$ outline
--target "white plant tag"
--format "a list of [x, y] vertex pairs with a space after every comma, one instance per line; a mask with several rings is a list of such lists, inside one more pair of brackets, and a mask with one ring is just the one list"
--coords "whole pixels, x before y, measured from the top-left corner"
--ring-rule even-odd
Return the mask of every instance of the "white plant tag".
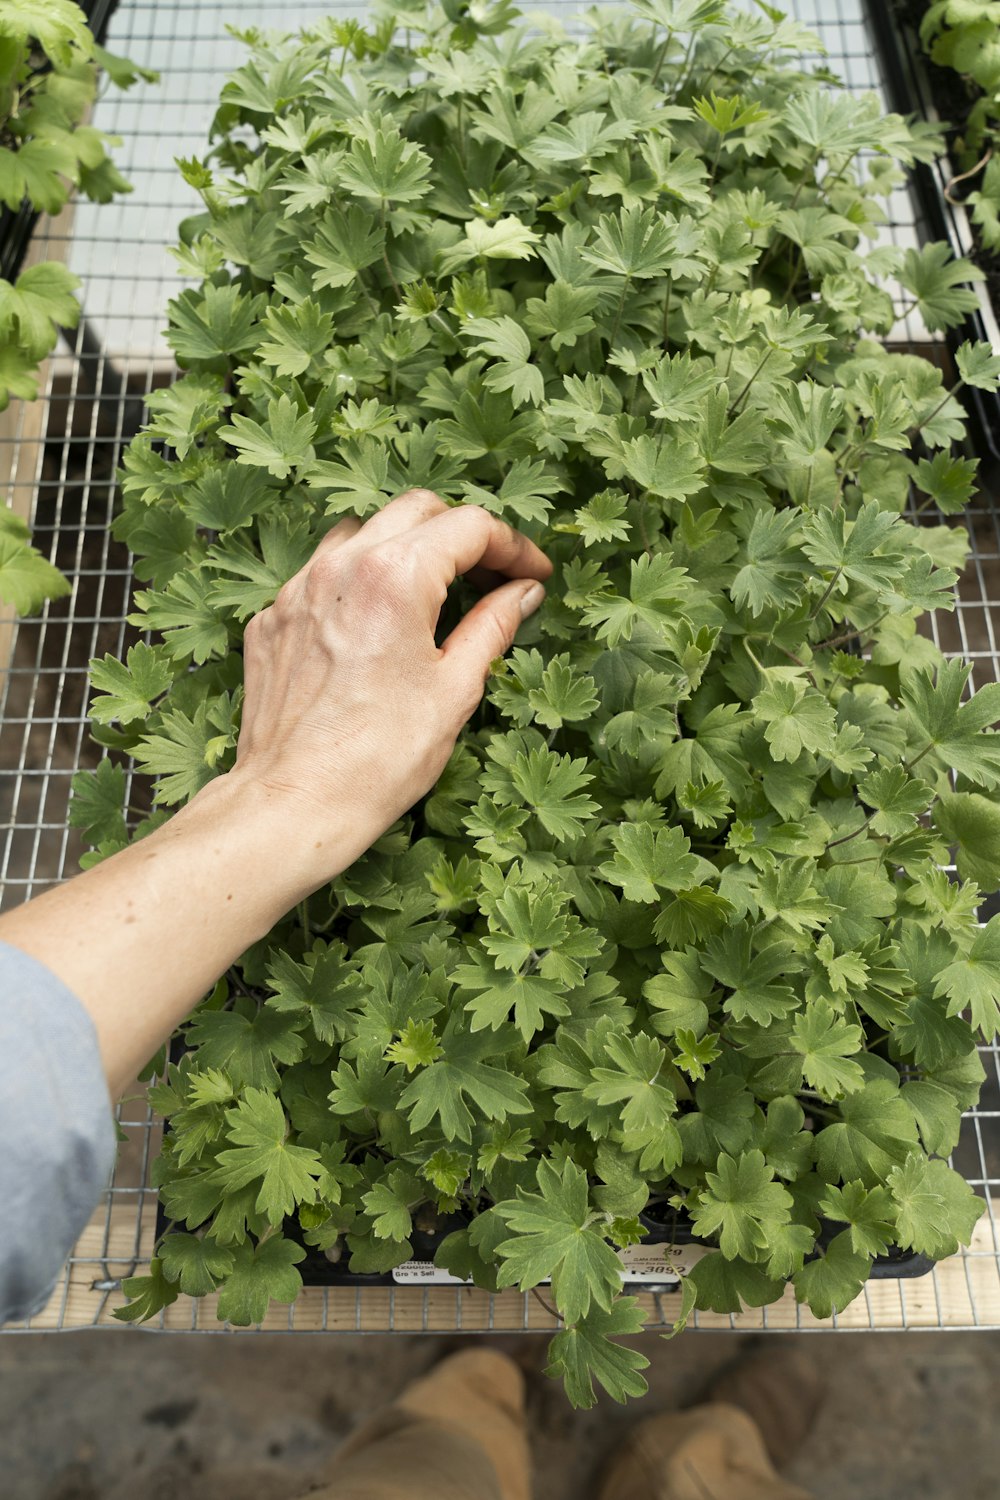
[[[706, 1247], [697, 1245], [647, 1244], [631, 1246], [619, 1252], [625, 1283], [665, 1284], [674, 1283], [708, 1252]], [[436, 1266], [432, 1261], [412, 1259], [393, 1269], [392, 1276], [394, 1283], [404, 1285], [473, 1285]]]
[[392, 1269], [392, 1280], [398, 1284], [438, 1285], [473, 1285], [440, 1268], [431, 1261], [412, 1259]]
[[640, 1243], [626, 1248], [618, 1253], [623, 1265], [623, 1277], [626, 1283], [664, 1283], [675, 1282], [689, 1271], [707, 1252], [707, 1248], [699, 1245], [675, 1245], [667, 1243]]

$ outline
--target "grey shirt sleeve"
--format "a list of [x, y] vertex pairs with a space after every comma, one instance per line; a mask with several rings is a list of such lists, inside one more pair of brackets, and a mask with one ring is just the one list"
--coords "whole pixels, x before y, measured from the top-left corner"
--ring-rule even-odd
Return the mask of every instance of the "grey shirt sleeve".
[[43, 1307], [76, 1240], [89, 1219], [107, 1183], [117, 1147], [110, 1102], [93, 1023], [75, 995], [41, 963], [0, 942], [0, 1324], [27, 1318]]

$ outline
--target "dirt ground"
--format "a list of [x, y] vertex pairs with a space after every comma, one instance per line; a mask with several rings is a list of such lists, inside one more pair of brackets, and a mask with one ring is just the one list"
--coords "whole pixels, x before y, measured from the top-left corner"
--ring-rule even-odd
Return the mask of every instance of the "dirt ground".
[[[166, 1335], [126, 1330], [58, 1335], [13, 1335], [0, 1339], [0, 1492], [6, 1500], [292, 1500], [325, 1474], [345, 1434], [450, 1347], [443, 1339], [398, 1336]], [[826, 1376], [827, 1394], [810, 1446], [786, 1473], [822, 1500], [995, 1500], [1000, 1457], [995, 1398], [1000, 1372], [1000, 1339], [990, 1334], [865, 1334], [766, 1336], [765, 1347], [777, 1347], [780, 1338], [804, 1340]], [[558, 1387], [536, 1373], [529, 1377], [529, 1414], [536, 1471], [535, 1500], [589, 1500], [603, 1458], [639, 1417], [697, 1400], [715, 1372], [746, 1347], [751, 1335], [690, 1334], [670, 1343], [651, 1335], [641, 1343], [652, 1362], [649, 1396], [623, 1410], [604, 1401], [592, 1412], [572, 1412]], [[543, 1337], [491, 1341], [539, 1369], [544, 1355]]]

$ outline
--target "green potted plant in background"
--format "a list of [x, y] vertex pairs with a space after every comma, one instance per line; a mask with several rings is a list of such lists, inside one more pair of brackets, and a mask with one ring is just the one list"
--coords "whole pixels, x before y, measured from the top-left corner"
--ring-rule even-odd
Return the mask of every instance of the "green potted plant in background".
[[[71, 0], [0, 0], [0, 200], [6, 210], [0, 218], [0, 244], [4, 243], [18, 211], [58, 214], [76, 189], [100, 204], [131, 189], [107, 153], [116, 142], [85, 121], [96, 96], [99, 71], [103, 69], [117, 86], [129, 88], [140, 76], [152, 82], [156, 75], [106, 51], [95, 42], [83, 10]], [[55, 347], [60, 330], [77, 327], [79, 279], [59, 261], [42, 261], [0, 282], [0, 412], [13, 396], [32, 401], [38, 394], [36, 376], [39, 364]], [[30, 544], [28, 525], [8, 504], [0, 505], [0, 600], [30, 614], [45, 601], [70, 592], [66, 578]]]
[[[589, 13], [579, 38], [550, 20], [522, 30], [509, 4], [378, 10], [370, 27], [330, 19], [285, 42], [248, 31], [250, 58], [224, 86], [209, 155], [180, 165], [205, 200], [177, 254], [194, 285], [171, 304], [168, 336], [184, 374], [150, 399], [152, 421], [125, 454], [119, 532], [138, 555], [134, 623], [154, 639], [93, 663], [92, 733], [112, 753], [77, 781], [73, 817], [101, 859], [150, 825], [125, 830], [123, 755], [155, 780], [155, 822], [233, 764], [241, 708], [241, 632], [341, 515], [365, 516], [414, 483], [502, 515], [537, 539], [557, 565], [546, 604], [494, 675], [437, 788], [364, 857], [243, 957], [184, 1028], [184, 1056], [156, 1062], [152, 1101], [170, 1123], [154, 1173], [169, 1226], [121, 1316], [146, 1319], [183, 1294], [218, 1294], [219, 1317], [244, 1325], [297, 1295], [307, 1248], [382, 1273], [410, 1258], [414, 1219], [449, 1226], [437, 1264], [486, 1288], [549, 1286], [563, 1323], [550, 1362], [576, 1404], [641, 1393], [644, 1356], [614, 1340], [643, 1326], [639, 1302], [622, 1292], [619, 1252], [641, 1240], [649, 1212], [685, 1223], [706, 1252], [684, 1277], [677, 1317], [774, 1301], [787, 1285], [822, 1318], [854, 1298], [878, 1256], [901, 1251], [942, 1257], [968, 1241], [983, 1205], [945, 1161], [983, 1077], [975, 1042], [997, 1031], [1000, 921], [976, 925], [980, 895], [1000, 883], [1000, 846], [991, 796], [1000, 782], [1000, 686], [965, 697], [968, 675], [918, 629], [925, 610], [951, 607], [965, 535], [906, 504], [957, 515], [975, 486], [959, 396], [929, 361], [885, 351], [896, 314], [883, 280], [894, 275], [931, 330], [950, 327], [969, 306], [968, 269], [937, 244], [904, 252], [874, 246], [884, 195], [929, 140], [797, 64], [809, 34], [784, 18], [700, 0], [644, 0], [628, 9]], [[995, 386], [999, 361], [971, 344], [958, 357], [964, 384]]]
[[[1000, 45], [1000, 8], [995, 4], [940, 0], [926, 7], [919, 26], [920, 41], [934, 64], [957, 75], [949, 98], [941, 101], [943, 117], [950, 119], [954, 116], [957, 175], [949, 186], [968, 203], [987, 264], [995, 270], [1000, 248]], [[995, 304], [998, 287], [993, 286]], [[932, 81], [941, 75], [933, 71]]]

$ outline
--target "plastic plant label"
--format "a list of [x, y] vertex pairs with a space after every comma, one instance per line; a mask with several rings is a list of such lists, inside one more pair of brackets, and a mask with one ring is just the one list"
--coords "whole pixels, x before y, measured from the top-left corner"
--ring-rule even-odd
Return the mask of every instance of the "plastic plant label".
[[[662, 1285], [676, 1282], [692, 1268], [707, 1252], [707, 1248], [699, 1245], [672, 1245], [668, 1243], [636, 1244], [619, 1252], [624, 1283]], [[412, 1259], [393, 1269], [392, 1278], [394, 1283], [412, 1285], [473, 1285], [436, 1266], [432, 1261]]]
[[675, 1282], [689, 1271], [707, 1252], [707, 1247], [693, 1244], [679, 1245], [662, 1242], [658, 1243], [642, 1243], [631, 1246], [619, 1252], [619, 1257], [623, 1264], [623, 1277], [626, 1283], [656, 1283]]
[[473, 1285], [436, 1266], [432, 1261], [412, 1259], [392, 1269], [392, 1280], [398, 1284], [439, 1285]]

